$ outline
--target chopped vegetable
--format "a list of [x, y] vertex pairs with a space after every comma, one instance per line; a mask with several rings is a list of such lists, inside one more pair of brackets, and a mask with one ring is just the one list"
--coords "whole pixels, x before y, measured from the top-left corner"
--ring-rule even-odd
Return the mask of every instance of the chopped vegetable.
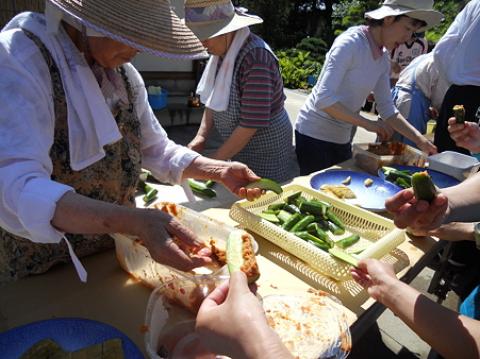
[[230, 273], [241, 270], [246, 274], [249, 283], [253, 283], [259, 278], [260, 274], [249, 234], [241, 230], [233, 230], [230, 234], [227, 240], [226, 258], [228, 269]]
[[207, 187], [207, 185], [203, 182], [192, 179], [188, 179], [188, 183], [193, 192], [197, 195], [203, 196], [208, 198], [212, 198], [216, 197], [216, 192], [211, 188]]
[[282, 187], [276, 181], [269, 179], [265, 178], [261, 178], [260, 180], [253, 182], [249, 183], [245, 188], [251, 189], [252, 188], [259, 188], [265, 190], [270, 190], [276, 193], [277, 194], [281, 194], [283, 191]]
[[453, 113], [456, 120], [456, 123], [461, 124], [463, 124], [465, 121], [465, 109], [463, 105], [455, 105], [453, 108]]
[[348, 176], [346, 179], [341, 182], [343, 185], [348, 185], [350, 184], [352, 179], [351, 176]]
[[260, 217], [270, 222], [275, 223], [280, 223], [280, 219], [274, 214], [262, 212], [261, 214], [260, 212]]
[[352, 235], [347, 237], [337, 242], [336, 241], [336, 245], [343, 249], [345, 249], [351, 246], [356, 243], [360, 240], [360, 236], [356, 234], [354, 234]]
[[415, 195], [418, 200], [424, 200], [430, 203], [436, 198], [438, 192], [432, 180], [427, 171], [422, 172], [417, 172], [412, 175], [412, 185]]
[[290, 231], [295, 224], [301, 220], [303, 216], [299, 213], [295, 213], [285, 222], [283, 223], [282, 228], [286, 230], [286, 231]]
[[355, 267], [358, 267], [358, 259], [347, 253], [343, 250], [337, 247], [334, 247], [329, 249], [329, 253], [334, 257], [343, 261]]
[[370, 178], [366, 178], [368, 179], [365, 179], [364, 183], [365, 187], [369, 187], [375, 182]]

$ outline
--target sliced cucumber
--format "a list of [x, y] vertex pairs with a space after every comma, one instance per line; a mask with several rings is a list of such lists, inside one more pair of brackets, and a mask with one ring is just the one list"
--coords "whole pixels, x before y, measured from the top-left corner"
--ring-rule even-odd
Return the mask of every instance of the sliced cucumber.
[[278, 194], [282, 193], [283, 191], [282, 187], [276, 181], [266, 178], [261, 178], [260, 180], [253, 182], [249, 183], [245, 188], [251, 189], [252, 188], [259, 188], [265, 190], [270, 190]]
[[233, 230], [230, 234], [227, 240], [226, 255], [227, 266], [230, 273], [238, 271], [242, 271], [247, 275], [248, 283], [253, 283], [258, 279], [260, 275], [254, 252], [249, 234], [241, 230]]
[[357, 268], [358, 266], [358, 259], [347, 253], [343, 250], [337, 247], [334, 247], [329, 249], [329, 251], [330, 255]]
[[436, 198], [438, 192], [428, 172], [424, 171], [425, 172], [417, 172], [412, 175], [412, 186], [414, 191], [415, 197], [419, 200], [424, 200], [430, 203]]

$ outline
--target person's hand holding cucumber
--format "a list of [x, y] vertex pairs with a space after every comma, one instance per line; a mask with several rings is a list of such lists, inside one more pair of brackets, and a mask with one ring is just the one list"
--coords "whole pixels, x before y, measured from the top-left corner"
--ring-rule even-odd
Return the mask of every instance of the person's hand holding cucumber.
[[397, 227], [402, 228], [410, 228], [416, 230], [429, 230], [440, 226], [449, 212], [449, 202], [447, 197], [436, 189], [429, 175], [425, 172], [419, 172], [412, 175], [412, 188], [406, 189], [389, 198], [385, 203], [386, 209], [394, 215], [394, 222]]
[[201, 306], [196, 319], [196, 331], [203, 345], [216, 354], [221, 354], [240, 359], [275, 358], [284, 359], [292, 357], [277, 335], [268, 325], [261, 303], [249, 288], [245, 274], [239, 270], [231, 274], [230, 281], [216, 288], [204, 301]]
[[458, 123], [455, 117], [453, 117], [448, 120], [448, 129], [450, 136], [455, 142], [457, 146], [464, 148], [474, 153], [480, 153], [480, 128], [478, 123], [472, 122], [468, 122]]

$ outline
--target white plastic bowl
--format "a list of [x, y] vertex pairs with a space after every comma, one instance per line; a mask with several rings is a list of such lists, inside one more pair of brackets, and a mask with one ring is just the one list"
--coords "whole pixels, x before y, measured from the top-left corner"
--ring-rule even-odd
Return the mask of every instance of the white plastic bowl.
[[480, 162], [474, 157], [451, 151], [444, 151], [444, 152], [430, 156], [429, 157], [429, 168], [449, 175], [461, 181], [464, 180], [474, 173], [476, 173], [480, 167]]

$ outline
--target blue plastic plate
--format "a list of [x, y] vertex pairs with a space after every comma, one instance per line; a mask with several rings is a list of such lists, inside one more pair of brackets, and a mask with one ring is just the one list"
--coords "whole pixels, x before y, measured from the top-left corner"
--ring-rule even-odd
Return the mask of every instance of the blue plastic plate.
[[[446, 174], [429, 169], [419, 167], [399, 165], [391, 165], [390, 167], [401, 170], [407, 170], [411, 172], [411, 173], [424, 171], [426, 170], [428, 172], [436, 186], [440, 188], [444, 188], [454, 186], [460, 183], [460, 181]], [[385, 179], [385, 175], [381, 169], [379, 169], [378, 174], [380, 178]]]
[[[378, 177], [359, 172], [344, 170], [329, 170], [329, 171], [317, 173], [310, 179], [310, 186], [318, 191], [323, 184], [336, 185], [340, 185], [347, 177], [351, 176], [351, 182], [348, 186], [355, 194], [357, 198], [356, 199], [346, 200], [347, 203], [355, 204], [365, 209], [375, 212], [380, 212], [385, 210], [385, 200], [400, 191], [402, 189], [394, 184], [384, 180]], [[368, 178], [373, 179], [373, 184], [369, 187], [364, 186], [364, 182]]]
[[108, 340], [117, 338], [121, 339], [125, 358], [132, 359], [144, 359], [143, 354], [127, 336], [112, 326], [92, 320], [77, 318], [59, 318], [41, 321], [14, 328], [0, 334], [0, 348], [2, 348], [0, 356], [3, 358], [18, 358], [35, 344], [40, 341], [46, 339], [51, 339], [66, 351], [76, 351]]

